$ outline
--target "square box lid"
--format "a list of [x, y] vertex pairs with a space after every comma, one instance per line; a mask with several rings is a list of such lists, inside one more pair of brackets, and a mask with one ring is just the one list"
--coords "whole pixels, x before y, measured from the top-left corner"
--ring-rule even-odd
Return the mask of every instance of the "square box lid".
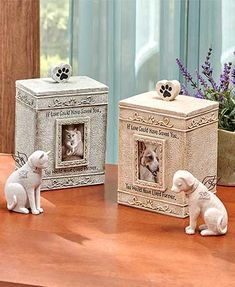
[[16, 87], [24, 90], [32, 95], [36, 97], [51, 95], [58, 95], [75, 94], [94, 93], [101, 92], [108, 93], [108, 87], [101, 83], [86, 76], [73, 76], [65, 83], [56, 83], [53, 79], [49, 78], [40, 78], [21, 80], [16, 81]]
[[154, 113], [160, 114], [173, 115], [181, 117], [189, 117], [206, 112], [219, 109], [219, 104], [218, 102], [187, 96], [182, 95], [178, 95], [175, 100], [171, 101], [165, 101], [158, 97], [157, 92], [153, 91], [134, 96], [120, 101], [119, 104], [120, 107], [132, 107], [137, 109], [141, 109], [147, 111], [156, 112]]

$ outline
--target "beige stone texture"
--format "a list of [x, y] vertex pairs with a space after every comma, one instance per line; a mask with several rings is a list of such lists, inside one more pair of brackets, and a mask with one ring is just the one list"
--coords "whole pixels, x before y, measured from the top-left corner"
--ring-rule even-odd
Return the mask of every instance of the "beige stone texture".
[[[55, 83], [51, 78], [45, 78], [21, 80], [16, 82], [16, 124], [15, 147], [15, 153], [23, 153], [28, 157], [36, 150], [52, 151], [50, 152], [48, 168], [44, 170], [43, 175], [42, 190], [48, 190], [100, 184], [104, 183], [105, 171], [104, 167], [105, 163], [106, 139], [107, 114], [108, 94], [108, 87], [86, 76], [70, 77], [69, 82], [63, 83]], [[64, 145], [63, 132], [68, 127], [72, 129], [79, 126], [83, 132], [82, 140], [84, 152], [81, 158], [77, 156], [71, 157], [67, 160], [63, 160], [63, 153]]]
[[[218, 112], [218, 103], [180, 95], [173, 101], [163, 101], [158, 97], [156, 92], [148, 92], [120, 101], [119, 136], [119, 164], [118, 187], [118, 202], [122, 204], [183, 218], [188, 215], [188, 211], [186, 198], [184, 194], [174, 194], [170, 189], [172, 185], [172, 179], [175, 172], [180, 169], [185, 169], [192, 173], [201, 181], [208, 185], [211, 191], [215, 191], [215, 186], [217, 170], [217, 134]], [[143, 180], [139, 180], [140, 153], [136, 141], [143, 141], [147, 145], [156, 146], [159, 162], [159, 170], [156, 182], [150, 182]]]
[[235, 132], [226, 131], [219, 128], [218, 133], [219, 138], [218, 145], [218, 184], [221, 185], [231, 186], [235, 186]]

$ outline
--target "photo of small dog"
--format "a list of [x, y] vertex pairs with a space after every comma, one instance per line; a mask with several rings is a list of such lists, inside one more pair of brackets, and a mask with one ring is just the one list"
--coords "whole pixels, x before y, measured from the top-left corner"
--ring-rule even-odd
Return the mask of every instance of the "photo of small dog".
[[84, 126], [83, 124], [77, 124], [75, 125], [66, 125], [62, 126], [62, 134], [63, 132], [62, 139], [62, 161], [70, 161], [74, 160], [83, 159], [83, 146], [84, 146], [83, 142]]
[[197, 219], [201, 213], [204, 220], [205, 224], [199, 226], [199, 229], [202, 236], [221, 235], [226, 234], [227, 230], [228, 218], [227, 212], [225, 207], [218, 197], [212, 192], [207, 189], [207, 187], [198, 180], [189, 172], [185, 170], [179, 170], [174, 174], [173, 181], [173, 185], [171, 189], [174, 192], [185, 192], [185, 194], [188, 199], [189, 208], [190, 224], [185, 229], [186, 234], [195, 234], [195, 231], [197, 223]]
[[158, 182], [159, 164], [159, 158], [157, 154], [157, 146], [152, 144], [148, 144], [143, 141], [138, 141], [138, 163], [139, 175], [139, 179], [144, 181], [156, 183]]

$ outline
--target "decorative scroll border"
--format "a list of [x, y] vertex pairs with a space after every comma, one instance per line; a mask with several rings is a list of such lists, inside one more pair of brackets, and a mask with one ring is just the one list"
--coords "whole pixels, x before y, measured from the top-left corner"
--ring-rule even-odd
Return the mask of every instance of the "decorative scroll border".
[[58, 99], [60, 98], [56, 97], [49, 103], [48, 104], [48, 108], [62, 108], [77, 107], [91, 105], [95, 103], [95, 98], [90, 95], [82, 98], [81, 97], [78, 99], [75, 97], [68, 98], [62, 99]]
[[120, 190], [118, 190], [118, 203], [133, 207], [139, 208], [163, 214], [177, 217], [181, 218], [185, 218], [189, 216], [188, 210], [188, 206], [185, 206], [175, 205], [171, 203], [164, 203], [158, 200], [151, 199], [141, 196], [140, 196], [129, 194]]
[[31, 108], [35, 109], [36, 107], [36, 102], [34, 98], [30, 94], [25, 92], [25, 91], [18, 89], [16, 91], [16, 97], [17, 101], [21, 102], [30, 107]]
[[96, 174], [78, 175], [61, 177], [49, 178], [43, 178], [42, 186], [41, 190], [46, 190], [61, 189], [75, 187], [82, 186], [103, 184], [105, 178], [104, 174], [100, 173], [102, 174]]
[[[133, 183], [144, 188], [150, 188], [155, 189], [161, 191], [165, 191], [165, 144], [166, 140], [164, 139], [159, 139], [145, 136], [141, 135], [134, 134], [133, 139], [134, 137], [134, 169], [133, 167], [134, 173], [134, 178]], [[158, 155], [159, 159], [160, 171], [159, 169], [158, 178], [159, 182], [158, 183], [154, 183], [145, 181], [139, 179], [139, 172], [138, 143], [139, 141], [143, 141], [145, 143], [153, 145], [158, 145], [160, 154]]]
[[133, 116], [134, 117], [129, 117], [128, 120], [130, 120], [134, 122], [138, 122], [151, 125], [153, 126], [166, 127], [171, 128], [175, 126], [171, 123], [171, 122], [169, 118], [165, 117], [164, 116], [162, 120], [157, 120], [154, 116], [150, 115], [147, 117], [142, 116], [137, 112], [135, 112]]
[[[161, 127], [163, 128], [186, 133], [205, 126], [218, 122], [218, 116], [217, 118], [218, 108], [212, 110], [203, 112], [202, 114], [198, 114], [188, 117], [183, 117], [177, 116], [173, 114], [169, 114], [161, 113], [157, 114], [158, 117], [162, 117], [159, 119], [154, 117], [154, 115], [148, 115], [154, 112], [142, 109], [135, 109], [135, 110], [131, 107], [121, 106], [119, 105], [120, 109], [120, 113], [119, 120], [123, 121], [127, 121], [135, 123], [141, 123], [148, 126], [155, 127]], [[126, 117], [121, 114], [123, 110], [133, 111], [133, 116], [128, 116]], [[185, 126], [177, 126], [181, 123], [185, 123]], [[139, 114], [144, 113], [144, 116]]]
[[77, 108], [84, 107], [108, 105], [107, 96], [108, 98], [108, 92], [98, 92], [86, 93], [88, 92], [80, 93], [75, 93], [67, 94], [66, 92], [63, 94], [51, 94], [45, 93], [45, 95], [35, 95], [30, 93], [21, 87], [16, 87], [16, 101], [20, 102], [33, 109], [37, 109], [38, 111], [58, 109]]
[[[57, 119], [56, 120], [56, 139], [55, 152], [56, 156], [55, 159], [55, 167], [58, 168], [78, 167], [79, 166], [88, 165], [90, 141], [90, 120], [88, 117], [80, 118], [75, 117], [77, 118]], [[83, 159], [68, 161], [62, 161], [62, 126], [65, 125], [70, 125], [73, 124], [84, 124], [84, 155]]]
[[187, 127], [187, 129], [191, 130], [192, 129], [212, 123], [218, 121], [218, 119], [216, 115], [214, 114], [216, 113], [212, 113], [209, 115], [204, 115], [199, 118], [198, 118], [191, 120]]

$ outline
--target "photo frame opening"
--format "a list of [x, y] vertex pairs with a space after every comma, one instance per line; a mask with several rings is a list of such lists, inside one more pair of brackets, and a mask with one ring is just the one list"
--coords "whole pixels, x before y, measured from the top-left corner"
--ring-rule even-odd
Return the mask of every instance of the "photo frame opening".
[[165, 190], [164, 184], [165, 166], [165, 140], [163, 139], [153, 138], [140, 135], [134, 135], [134, 184], [138, 185], [142, 187], [150, 187], [159, 190]]
[[88, 165], [89, 150], [90, 142], [90, 133], [89, 135], [90, 127], [90, 119], [85, 117], [83, 118], [56, 119], [56, 148], [55, 152], [56, 156], [56, 168], [74, 167]]
[[84, 123], [79, 124], [63, 125], [62, 126], [62, 161], [67, 161], [80, 160], [84, 158]]

